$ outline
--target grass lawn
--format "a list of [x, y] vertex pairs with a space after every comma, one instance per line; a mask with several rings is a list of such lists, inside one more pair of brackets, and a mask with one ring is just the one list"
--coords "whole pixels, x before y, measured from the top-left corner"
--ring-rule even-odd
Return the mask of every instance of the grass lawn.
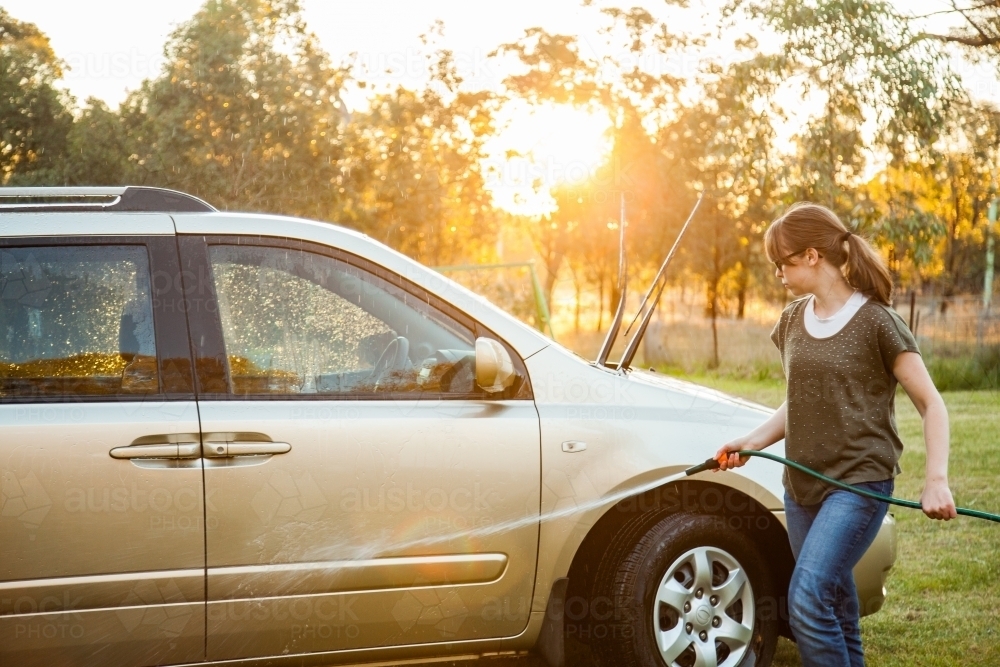
[[[898, 558], [887, 583], [888, 597], [882, 610], [861, 620], [868, 667], [964, 667], [1000, 665], [1000, 524], [962, 516], [950, 522], [931, 521], [918, 511], [897, 507], [891, 509], [898, 523]], [[943, 396], [950, 412], [951, 434], [949, 481], [957, 505], [1000, 514], [1000, 394], [987, 391], [944, 392]], [[900, 465], [904, 473], [896, 479], [895, 497], [918, 500], [922, 490], [925, 455], [920, 418], [903, 392], [897, 396], [897, 421], [905, 446]], [[753, 381], [698, 376], [692, 380], [774, 407], [784, 399], [781, 381]], [[791, 667], [801, 665], [795, 645], [782, 638], [774, 667]]]

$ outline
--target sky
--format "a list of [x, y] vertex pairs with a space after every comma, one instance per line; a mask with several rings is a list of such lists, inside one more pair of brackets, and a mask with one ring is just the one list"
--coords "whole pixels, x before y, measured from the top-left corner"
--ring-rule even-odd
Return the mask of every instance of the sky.
[[[419, 38], [437, 18], [445, 21], [445, 44], [455, 51], [456, 59], [472, 84], [494, 87], [503, 76], [486, 57], [497, 45], [517, 39], [527, 27], [539, 25], [551, 31], [582, 35], [584, 51], [589, 47], [585, 36], [594, 33], [599, 24], [597, 9], [583, 7], [580, 0], [506, 0], [502, 3], [469, 0], [302, 0], [306, 22], [335, 62], [356, 52], [356, 60], [379, 72], [390, 67], [394, 73], [380, 77], [384, 83], [417, 83], [422, 74], [418, 56]], [[145, 78], [156, 76], [162, 65], [162, 48], [170, 32], [194, 14], [205, 0], [176, 0], [153, 2], [146, 0], [0, 0], [0, 5], [18, 20], [35, 23], [50, 39], [56, 54], [70, 65], [64, 84], [80, 102], [92, 95], [114, 107]], [[975, 96], [1000, 101], [1000, 84], [988, 66], [978, 67], [965, 64], [962, 68], [966, 84]], [[674, 13], [676, 21], [687, 22], [705, 14], [711, 19], [719, 0], [691, 0], [691, 11]], [[943, 8], [946, 0], [895, 0], [914, 13]], [[676, 72], [691, 73], [698, 64], [681, 59], [663, 64]], [[632, 0], [619, 5], [642, 4], [662, 14], [665, 4], [660, 0]]]
[[[543, 25], [553, 31], [586, 32], [596, 24], [593, 10], [583, 10], [579, 0], [506, 0], [501, 4], [470, 0], [302, 0], [305, 20], [335, 62], [356, 52], [358, 61], [380, 71], [390, 66], [395, 74], [381, 79], [410, 83], [419, 79], [418, 38], [437, 18], [445, 21], [447, 46], [455, 51], [458, 64], [470, 75], [471, 83], [497, 83], [502, 75], [492, 70], [486, 55], [499, 44], [517, 39], [528, 26]], [[205, 0], [171, 0], [167, 2], [137, 2], [133, 0], [0, 0], [0, 4], [16, 19], [34, 23], [49, 37], [56, 54], [70, 65], [64, 84], [81, 102], [91, 94], [115, 106], [144, 79], [158, 74], [162, 63], [162, 48], [171, 31], [195, 13]]]
[[[301, 0], [304, 18], [334, 62], [350, 60], [368, 69], [365, 79], [382, 86], [421, 86], [425, 76], [419, 37], [438, 19], [444, 22], [443, 46], [453, 50], [456, 62], [470, 87], [497, 89], [505, 73], [487, 55], [499, 45], [519, 38], [527, 27], [540, 26], [551, 32], [579, 35], [584, 56], [600, 53], [599, 40], [587, 39], [602, 25], [597, 7], [583, 7], [581, 0], [506, 0], [502, 3], [479, 0]], [[0, 5], [18, 20], [35, 23], [49, 38], [56, 55], [68, 65], [63, 84], [81, 105], [91, 95], [115, 107], [146, 78], [156, 77], [163, 64], [162, 50], [169, 34], [195, 13], [205, 0], [86, 0], [0, 0]], [[596, 167], [608, 146], [601, 136], [608, 121], [580, 110], [550, 109], [529, 113], [523, 108], [510, 108], [504, 121], [509, 125], [493, 144], [498, 155], [511, 149], [536, 155], [535, 162], [500, 160], [498, 181], [491, 187], [498, 202], [506, 209], [527, 214], [543, 212], [554, 204], [546, 196], [533, 196], [531, 182], [540, 176], [544, 183], [572, 178]], [[690, 10], [674, 10], [661, 0], [630, 0], [616, 3], [621, 6], [643, 5], [664, 17], [676, 32], [715, 25], [719, 0], [690, 0]], [[1000, 84], [991, 66], [957, 63], [969, 92], [976, 98], [1000, 102]], [[663, 54], [652, 66], [679, 76], [694, 76], [699, 66], [699, 54]], [[795, 100], [783, 100], [794, 116], [779, 130], [779, 141], [788, 140], [809, 113], [810, 104]], [[895, 0], [910, 11], [922, 13], [945, 7], [946, 0]], [[734, 54], [726, 40], [711, 40], [701, 54], [724, 59]], [[355, 108], [364, 104], [363, 92], [346, 96], [347, 105]], [[878, 169], [878, 159], [870, 159], [869, 171]]]

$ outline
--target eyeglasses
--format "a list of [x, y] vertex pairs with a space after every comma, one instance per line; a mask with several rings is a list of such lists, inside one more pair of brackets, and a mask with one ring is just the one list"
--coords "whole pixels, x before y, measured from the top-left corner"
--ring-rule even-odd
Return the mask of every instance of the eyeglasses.
[[779, 258], [773, 261], [773, 263], [779, 271], [782, 270], [783, 266], [792, 258], [805, 252], [805, 250], [799, 250], [801, 251], [794, 252]]

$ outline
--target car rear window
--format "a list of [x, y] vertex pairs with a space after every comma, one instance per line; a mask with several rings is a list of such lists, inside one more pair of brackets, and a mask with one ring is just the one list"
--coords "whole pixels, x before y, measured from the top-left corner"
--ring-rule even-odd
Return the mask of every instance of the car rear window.
[[0, 249], [0, 397], [106, 396], [155, 393], [159, 391], [148, 255], [144, 245], [74, 246], [12, 247]]

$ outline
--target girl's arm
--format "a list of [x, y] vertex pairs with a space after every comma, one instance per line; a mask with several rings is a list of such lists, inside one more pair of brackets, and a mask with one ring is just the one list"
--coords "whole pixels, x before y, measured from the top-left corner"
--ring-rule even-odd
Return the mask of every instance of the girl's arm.
[[750, 457], [741, 458], [738, 454], [731, 453], [740, 450], [761, 450], [784, 438], [787, 411], [786, 402], [783, 402], [770, 418], [751, 432], [724, 445], [719, 449], [714, 458], [720, 461], [720, 470], [743, 466]]
[[955, 505], [948, 483], [949, 429], [948, 415], [944, 402], [933, 383], [919, 354], [912, 352], [902, 352], [895, 358], [893, 373], [908, 395], [922, 418], [926, 452], [925, 487], [920, 499], [924, 513], [931, 518], [948, 520], [957, 516]]

